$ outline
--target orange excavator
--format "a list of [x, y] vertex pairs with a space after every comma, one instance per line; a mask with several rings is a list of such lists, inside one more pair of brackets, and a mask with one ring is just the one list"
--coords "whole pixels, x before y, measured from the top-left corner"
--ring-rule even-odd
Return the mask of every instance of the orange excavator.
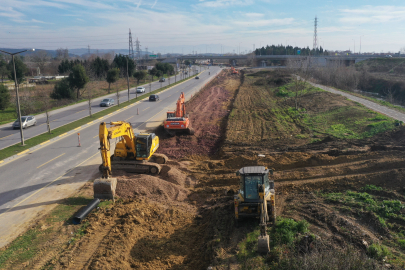
[[178, 100], [176, 104], [176, 110], [174, 111], [168, 111], [167, 114], [167, 118], [164, 122], [164, 128], [167, 133], [172, 136], [175, 136], [177, 132], [178, 133], [186, 133], [192, 135], [194, 134], [194, 129], [191, 128], [191, 124], [189, 120], [188, 114], [186, 114], [185, 99], [184, 93], [182, 91], [180, 97]]
[[234, 74], [238, 74], [238, 72], [232, 65], [231, 69], [231, 73]]

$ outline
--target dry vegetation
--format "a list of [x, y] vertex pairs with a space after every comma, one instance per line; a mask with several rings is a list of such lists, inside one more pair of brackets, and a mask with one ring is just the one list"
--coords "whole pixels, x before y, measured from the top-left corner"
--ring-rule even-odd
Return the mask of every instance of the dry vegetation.
[[[54, 83], [35, 86], [31, 88], [21, 88], [19, 92], [20, 95], [21, 109], [23, 115], [35, 114], [40, 113], [45, 111], [46, 107], [54, 108], [71, 104], [78, 101], [65, 99], [59, 100], [51, 99], [50, 95], [54, 88]], [[88, 99], [89, 97], [88, 93], [91, 93], [91, 98], [99, 97], [108, 94], [108, 83], [105, 81], [90, 81], [81, 92], [81, 101]], [[123, 90], [127, 88], [127, 82], [126, 78], [120, 78], [117, 82], [111, 85], [111, 93], [114, 93], [118, 90]], [[130, 87], [136, 87], [136, 79], [130, 77]], [[15, 99], [15, 92], [11, 91], [10, 93], [13, 100]], [[0, 121], [9, 120], [2, 117], [1, 116]], [[13, 114], [10, 121], [15, 117]], [[144, 82], [140, 82], [142, 85]], [[13, 101], [13, 106], [15, 106]]]

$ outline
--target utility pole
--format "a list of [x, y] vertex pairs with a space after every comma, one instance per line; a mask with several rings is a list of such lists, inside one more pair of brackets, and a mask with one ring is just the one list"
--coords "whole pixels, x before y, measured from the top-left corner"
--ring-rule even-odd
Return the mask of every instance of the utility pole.
[[313, 45], [313, 49], [316, 50], [317, 46], [317, 25], [318, 23], [317, 16], [315, 17], [314, 28], [314, 32]]
[[133, 45], [132, 38], [131, 29], [129, 29], [129, 55], [128, 53], [129, 58], [134, 59]]
[[[126, 58], [127, 62], [127, 66], [126, 70], [127, 74], [127, 79], [128, 93], [128, 102], [130, 99], [130, 92], [129, 81], [128, 66], [128, 59], [129, 57]], [[136, 99], [137, 97], [137, 91], [136, 93]]]
[[88, 53], [90, 57], [90, 45], [88, 45]]
[[35, 49], [29, 49], [31, 50], [26, 50], [17, 52], [15, 53], [11, 53], [4, 51], [0, 50], [2, 52], [12, 56], [12, 60], [14, 73], [14, 79], [16, 95], [16, 100], [17, 106], [18, 116], [20, 131], [21, 142], [21, 146], [23, 146], [25, 145], [23, 132], [23, 126], [21, 116], [20, 104], [19, 99], [19, 94], [18, 90], [19, 85], [16, 73], [15, 62], [15, 55], [21, 53], [28, 51], [35, 51]]

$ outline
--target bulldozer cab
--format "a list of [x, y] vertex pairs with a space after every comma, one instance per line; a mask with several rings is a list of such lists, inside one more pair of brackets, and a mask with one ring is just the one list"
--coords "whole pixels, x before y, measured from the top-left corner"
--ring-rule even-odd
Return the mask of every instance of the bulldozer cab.
[[167, 112], [167, 118], [175, 118], [176, 116], [175, 112], [173, 111], [169, 111], [171, 112]]
[[269, 177], [269, 173], [272, 174], [272, 170], [270, 170], [263, 166], [252, 166], [250, 167], [244, 167], [239, 170], [236, 174], [240, 177], [240, 188], [239, 193], [245, 202], [258, 202], [260, 198], [259, 197], [259, 186], [263, 185], [265, 194], [269, 193], [271, 189], [274, 189], [274, 181], [270, 181]]

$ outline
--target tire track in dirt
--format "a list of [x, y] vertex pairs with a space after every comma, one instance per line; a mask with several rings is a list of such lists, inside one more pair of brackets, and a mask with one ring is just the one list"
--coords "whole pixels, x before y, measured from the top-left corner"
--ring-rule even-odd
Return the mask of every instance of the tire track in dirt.
[[[67, 254], [64, 256], [62, 255], [60, 259], [61, 264], [64, 265], [63, 269], [89, 269], [90, 264], [96, 252], [99, 247], [101, 242], [108, 236], [112, 228], [116, 225], [114, 221], [110, 223], [103, 223], [106, 225], [99, 226], [96, 232], [86, 236], [86, 238], [82, 239], [78, 245]], [[87, 252], [76, 252], [76, 250], [84, 250]]]

